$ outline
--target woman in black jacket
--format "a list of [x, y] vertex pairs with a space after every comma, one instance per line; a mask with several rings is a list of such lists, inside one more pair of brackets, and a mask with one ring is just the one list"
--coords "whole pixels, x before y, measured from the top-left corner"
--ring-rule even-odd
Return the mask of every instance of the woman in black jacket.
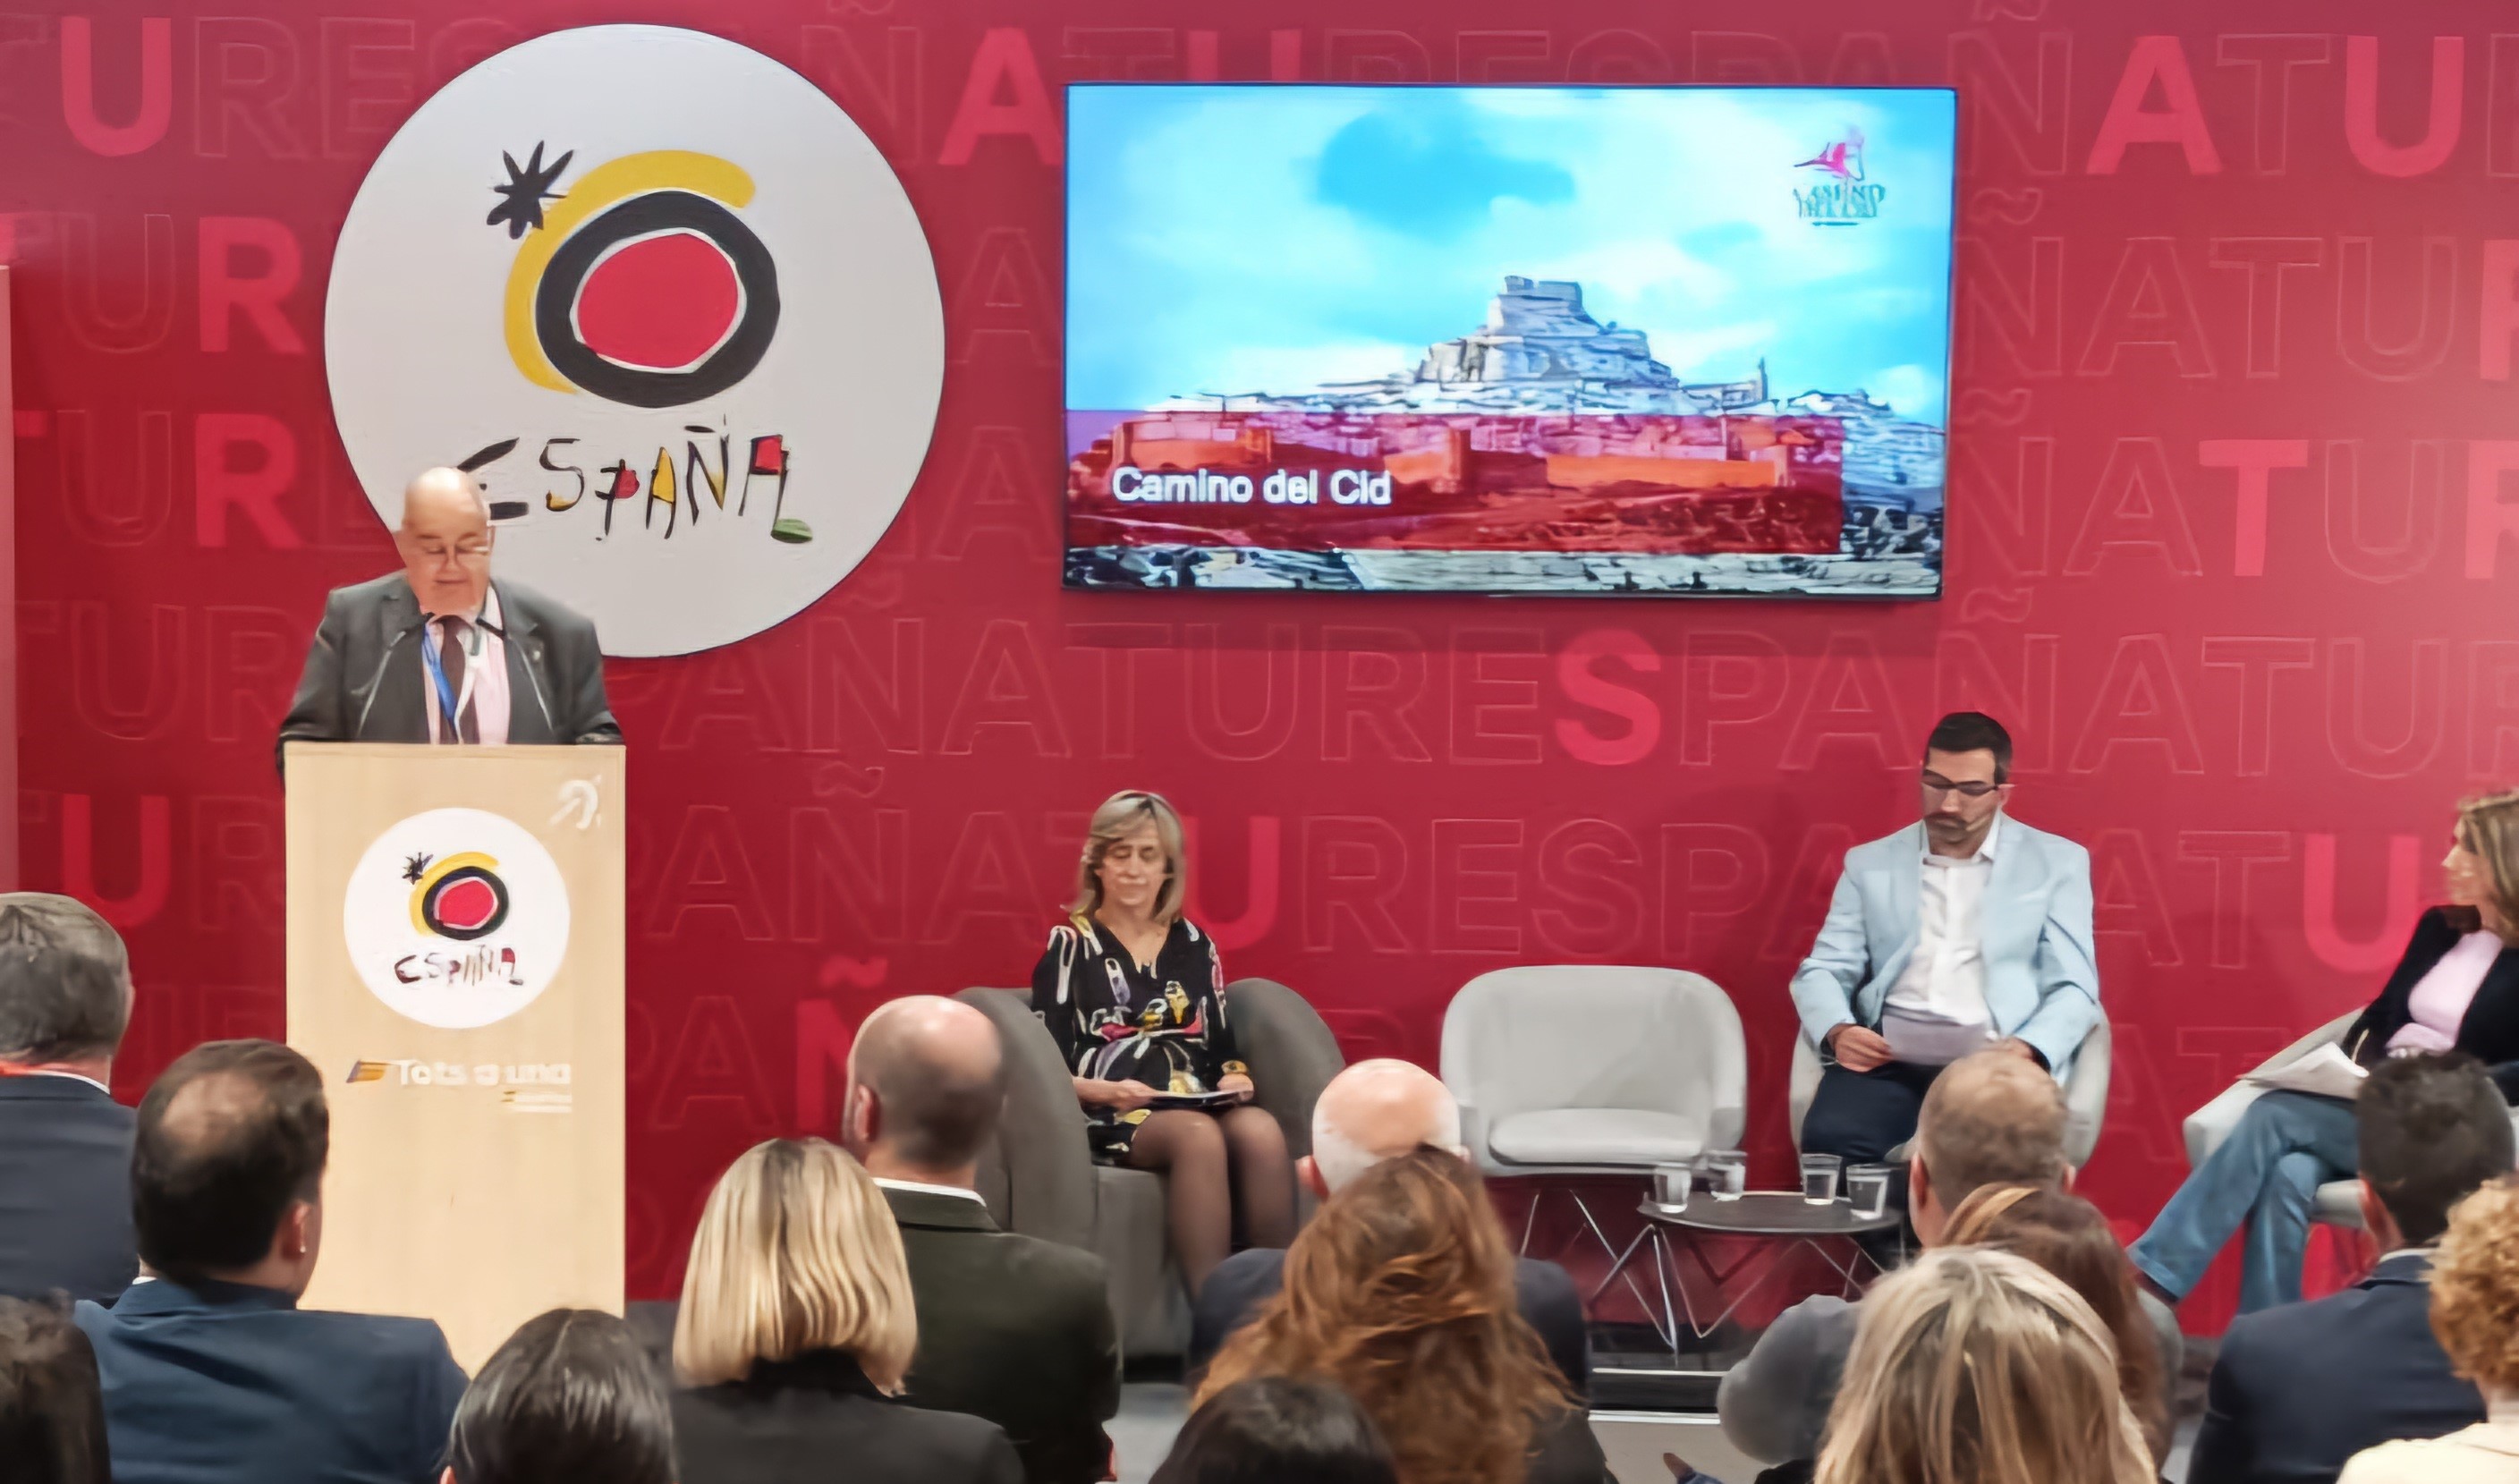
[[[2425, 911], [2387, 984], [2345, 1035], [2341, 1048], [2364, 1069], [2394, 1055], [2458, 1052], [2492, 1067], [2506, 1099], [2519, 1080], [2519, 792], [2504, 792], [2462, 804], [2452, 849], [2443, 863], [2450, 904]], [[2252, 1103], [2230, 1137], [2187, 1180], [2129, 1252], [2148, 1287], [2173, 1305], [2184, 1297], [2243, 1222], [2247, 1228], [2238, 1309], [2242, 1314], [2301, 1299], [2302, 1268], [2315, 1193], [2322, 1183], [2354, 1177], [2358, 1169], [2354, 1108], [2346, 1099], [2272, 1090]]]
[[875, 1184], [848, 1154], [818, 1138], [762, 1143], [738, 1158], [714, 1189], [692, 1246], [674, 1339], [674, 1370], [688, 1389], [675, 1395], [672, 1412], [683, 1484], [815, 1484], [841, 1477], [853, 1484], [1023, 1484], [1019, 1457], [999, 1427], [972, 1417], [917, 1410], [896, 1401], [917, 1341], [914, 1303], [899, 1230]]

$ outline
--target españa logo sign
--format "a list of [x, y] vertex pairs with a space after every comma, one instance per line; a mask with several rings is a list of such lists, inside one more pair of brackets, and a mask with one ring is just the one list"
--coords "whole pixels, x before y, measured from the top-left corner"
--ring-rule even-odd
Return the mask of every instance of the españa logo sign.
[[595, 620], [607, 654], [655, 655], [702, 650], [761, 632], [818, 600], [861, 560], [896, 515], [923, 460], [942, 389], [944, 326], [932, 256], [900, 182], [862, 131], [826, 97], [792, 70], [730, 41], [671, 27], [609, 25], [555, 32], [499, 54], [458, 77], [415, 111], [369, 171], [337, 242], [327, 311], [327, 354], [336, 419], [360, 482], [383, 520], [397, 520], [401, 489], [420, 468], [452, 463], [471, 471], [492, 499], [500, 570], [554, 593]]
[[556, 865], [538, 840], [510, 819], [483, 810], [452, 807], [404, 818], [372, 841], [352, 872], [343, 902], [344, 938], [359, 979], [386, 1005], [408, 1019], [440, 1028], [470, 1028], [500, 1022], [527, 1007], [549, 986], [566, 956], [570, 921], [569, 898]]

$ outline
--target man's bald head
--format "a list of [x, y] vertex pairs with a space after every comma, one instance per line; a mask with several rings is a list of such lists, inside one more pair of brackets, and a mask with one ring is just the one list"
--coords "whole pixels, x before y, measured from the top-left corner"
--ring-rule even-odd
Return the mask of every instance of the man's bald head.
[[493, 536], [488, 499], [469, 473], [442, 466], [422, 472], [405, 488], [401, 520], [394, 536], [411, 586], [424, 612], [469, 618], [481, 609], [488, 589]]
[[294, 1050], [266, 1040], [208, 1042], [178, 1059], [154, 1084], [139, 1107], [132, 1168], [134, 1218], [140, 1255], [159, 1274], [187, 1279], [251, 1268], [265, 1259], [292, 1204], [315, 1204], [329, 1153], [329, 1116], [319, 1071]]
[[1322, 1184], [1333, 1193], [1377, 1163], [1428, 1145], [1458, 1154], [1462, 1151], [1458, 1103], [1437, 1078], [1409, 1062], [1377, 1058], [1346, 1068], [1326, 1085], [1316, 1101], [1312, 1119], [1312, 1161]]
[[2005, 1183], [2059, 1185], [2071, 1174], [2063, 1150], [2067, 1119], [2062, 1091], [2052, 1074], [2027, 1058], [1989, 1049], [1955, 1062], [1934, 1080], [1921, 1111], [1917, 1147], [1935, 1203], [1947, 1213], [1982, 1186]]
[[870, 1137], [860, 1141], [856, 1127], [845, 1131], [853, 1148], [862, 1141], [902, 1164], [929, 1171], [959, 1170], [972, 1164], [995, 1126], [1005, 1094], [1004, 1059], [995, 1026], [978, 1009], [937, 996], [910, 996], [884, 1004], [862, 1023], [850, 1053], [852, 1121], [860, 1117], [858, 1088], [871, 1093], [876, 1103]]

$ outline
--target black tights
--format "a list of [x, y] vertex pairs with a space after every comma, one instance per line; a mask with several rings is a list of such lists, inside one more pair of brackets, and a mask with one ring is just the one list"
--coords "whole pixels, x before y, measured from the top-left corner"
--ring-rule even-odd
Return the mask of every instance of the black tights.
[[1217, 1115], [1181, 1109], [1155, 1113], [1139, 1125], [1131, 1141], [1128, 1164], [1164, 1175], [1171, 1242], [1193, 1297], [1232, 1249], [1234, 1213], [1238, 1205], [1249, 1246], [1283, 1247], [1291, 1242], [1294, 1228], [1294, 1196], [1291, 1164], [1283, 1133], [1272, 1113], [1247, 1104]]

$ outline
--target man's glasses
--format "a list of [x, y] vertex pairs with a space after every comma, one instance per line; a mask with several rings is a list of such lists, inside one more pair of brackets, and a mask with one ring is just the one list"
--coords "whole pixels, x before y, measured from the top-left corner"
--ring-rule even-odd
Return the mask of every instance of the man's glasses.
[[1979, 799], [1994, 793], [2002, 786], [1998, 783], [1976, 780], [1961, 783], [1955, 783], [1927, 770], [1921, 775], [1922, 786], [1926, 793], [1937, 798], [1955, 792], [1968, 799]]

